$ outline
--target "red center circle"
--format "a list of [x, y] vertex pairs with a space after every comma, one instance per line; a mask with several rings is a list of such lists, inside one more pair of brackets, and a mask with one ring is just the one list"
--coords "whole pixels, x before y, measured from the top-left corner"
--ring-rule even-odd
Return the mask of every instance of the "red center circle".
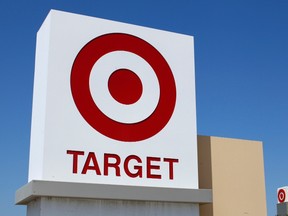
[[108, 83], [108, 88], [111, 95], [114, 99], [120, 103], [127, 105], [133, 104], [139, 100], [142, 94], [142, 84], [140, 78], [132, 71], [128, 69], [119, 69], [114, 72], [113, 72], [109, 78]]
[[[72, 96], [79, 112], [89, 125], [102, 134], [112, 139], [129, 142], [134, 142], [144, 140], [153, 136], [162, 130], [169, 121], [174, 111], [176, 100], [176, 86], [173, 74], [170, 67], [161, 53], [150, 44], [142, 39], [129, 34], [119, 33], [111, 33], [94, 38], [83, 47], [75, 58], [71, 71], [71, 75], [70, 80]], [[159, 83], [160, 95], [158, 103], [153, 113], [142, 121], [133, 123], [123, 123], [115, 121], [104, 114], [95, 103], [91, 94], [89, 82], [92, 69], [95, 63], [103, 56], [108, 53], [114, 51], [125, 51], [133, 53], [145, 60], [152, 68], [156, 75]]]

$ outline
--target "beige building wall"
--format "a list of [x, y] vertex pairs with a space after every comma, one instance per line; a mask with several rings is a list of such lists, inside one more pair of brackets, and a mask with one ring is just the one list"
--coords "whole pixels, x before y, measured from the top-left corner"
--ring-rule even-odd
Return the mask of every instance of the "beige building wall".
[[213, 204], [204, 204], [200, 206], [200, 216], [242, 216], [246, 215], [257, 216], [267, 216], [264, 170], [263, 154], [262, 143], [257, 141], [242, 140], [204, 136], [198, 136], [198, 152], [199, 174], [199, 188], [205, 188], [212, 189], [213, 197]]

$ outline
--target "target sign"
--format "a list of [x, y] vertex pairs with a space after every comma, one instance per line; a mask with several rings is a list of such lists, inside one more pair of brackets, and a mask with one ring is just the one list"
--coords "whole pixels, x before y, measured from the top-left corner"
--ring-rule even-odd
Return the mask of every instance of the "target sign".
[[[79, 111], [85, 120], [96, 130], [104, 135], [116, 140], [125, 141], [138, 141], [146, 139], [158, 133], [168, 122], [174, 110], [176, 99], [176, 87], [172, 71], [165, 59], [158, 50], [144, 40], [129, 34], [117, 33], [100, 36], [92, 40], [83, 47], [77, 56], [74, 62], [71, 74], [71, 88], [73, 97]], [[90, 76], [94, 69], [96, 79], [104, 81], [104, 86], [100, 83], [96, 86], [95, 101], [90, 90]], [[101, 100], [97, 100], [97, 95], [105, 93], [106, 101], [115, 100], [107, 106], [101, 104]], [[151, 87], [156, 90], [156, 97], [149, 98], [149, 80], [155, 81]], [[148, 112], [137, 118], [139, 106], [143, 106], [148, 107]], [[129, 61], [139, 61], [138, 65], [130, 70]], [[118, 116], [132, 116], [136, 114], [136, 119], [118, 119]], [[117, 62], [117, 53], [120, 59], [125, 59], [121, 62]], [[117, 115], [113, 118], [113, 110], [117, 110]], [[119, 110], [123, 110], [124, 115], [119, 114]], [[145, 82], [146, 77], [153, 77]], [[141, 68], [141, 64], [144, 61], [145, 66]], [[112, 109], [112, 114], [109, 113], [109, 108]], [[157, 98], [157, 89], [160, 95]], [[128, 62], [124, 62], [126, 58]]]
[[52, 10], [45, 20], [37, 34], [36, 58], [31, 135], [29, 181], [38, 180], [101, 184], [175, 188], [198, 188], [197, 136], [196, 127], [195, 80], [194, 65], [194, 44], [192, 36], [91, 17]]
[[281, 189], [278, 191], [278, 201], [281, 203], [285, 201], [286, 197], [286, 195], [285, 190]]
[[283, 188], [278, 188], [277, 193], [278, 203], [288, 202], [286, 201], [288, 201], [287, 198], [287, 193], [288, 187], [281, 187]]

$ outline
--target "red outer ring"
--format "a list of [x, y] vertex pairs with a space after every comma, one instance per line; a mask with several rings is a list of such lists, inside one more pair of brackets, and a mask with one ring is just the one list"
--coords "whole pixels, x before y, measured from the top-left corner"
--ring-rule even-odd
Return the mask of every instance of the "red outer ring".
[[[113, 139], [121, 141], [126, 141], [130, 142], [144, 140], [155, 135], [165, 127], [173, 113], [176, 101], [176, 87], [174, 78], [171, 70], [168, 64], [162, 55], [151, 45], [142, 39], [128, 34], [118, 33], [113, 33], [100, 36], [87, 43], [80, 51], [74, 61], [71, 73], [71, 90], [74, 101], [79, 111], [85, 120], [96, 130], [102, 134]], [[130, 124], [117, 122], [111, 119], [101, 112], [93, 100], [89, 87], [89, 79], [92, 68], [96, 61], [106, 54], [113, 51], [126, 51], [134, 53], [147, 61], [153, 69], [158, 79], [160, 91], [160, 97], [156, 108], [152, 114], [147, 118], [140, 122]]]
[[[282, 203], [285, 201], [286, 197], [286, 193], [284, 189], [280, 189], [278, 192], [278, 196], [277, 194], [278, 198], [278, 200], [281, 204]], [[280, 194], [283, 193], [283, 199], [280, 198]]]

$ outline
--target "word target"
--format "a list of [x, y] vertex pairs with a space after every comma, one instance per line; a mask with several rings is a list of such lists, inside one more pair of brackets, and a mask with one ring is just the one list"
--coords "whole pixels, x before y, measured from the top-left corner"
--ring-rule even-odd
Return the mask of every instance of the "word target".
[[150, 44], [144, 40], [133, 35], [120, 33], [113, 33], [100, 36], [87, 43], [80, 51], [74, 61], [71, 73], [71, 88], [73, 99], [82, 117], [87, 121], [89, 125], [102, 134], [115, 140], [132, 142], [144, 140], [153, 136], [163, 129], [170, 119], [173, 113], [176, 101], [176, 86], [172, 71], [167, 62], [160, 52]]

